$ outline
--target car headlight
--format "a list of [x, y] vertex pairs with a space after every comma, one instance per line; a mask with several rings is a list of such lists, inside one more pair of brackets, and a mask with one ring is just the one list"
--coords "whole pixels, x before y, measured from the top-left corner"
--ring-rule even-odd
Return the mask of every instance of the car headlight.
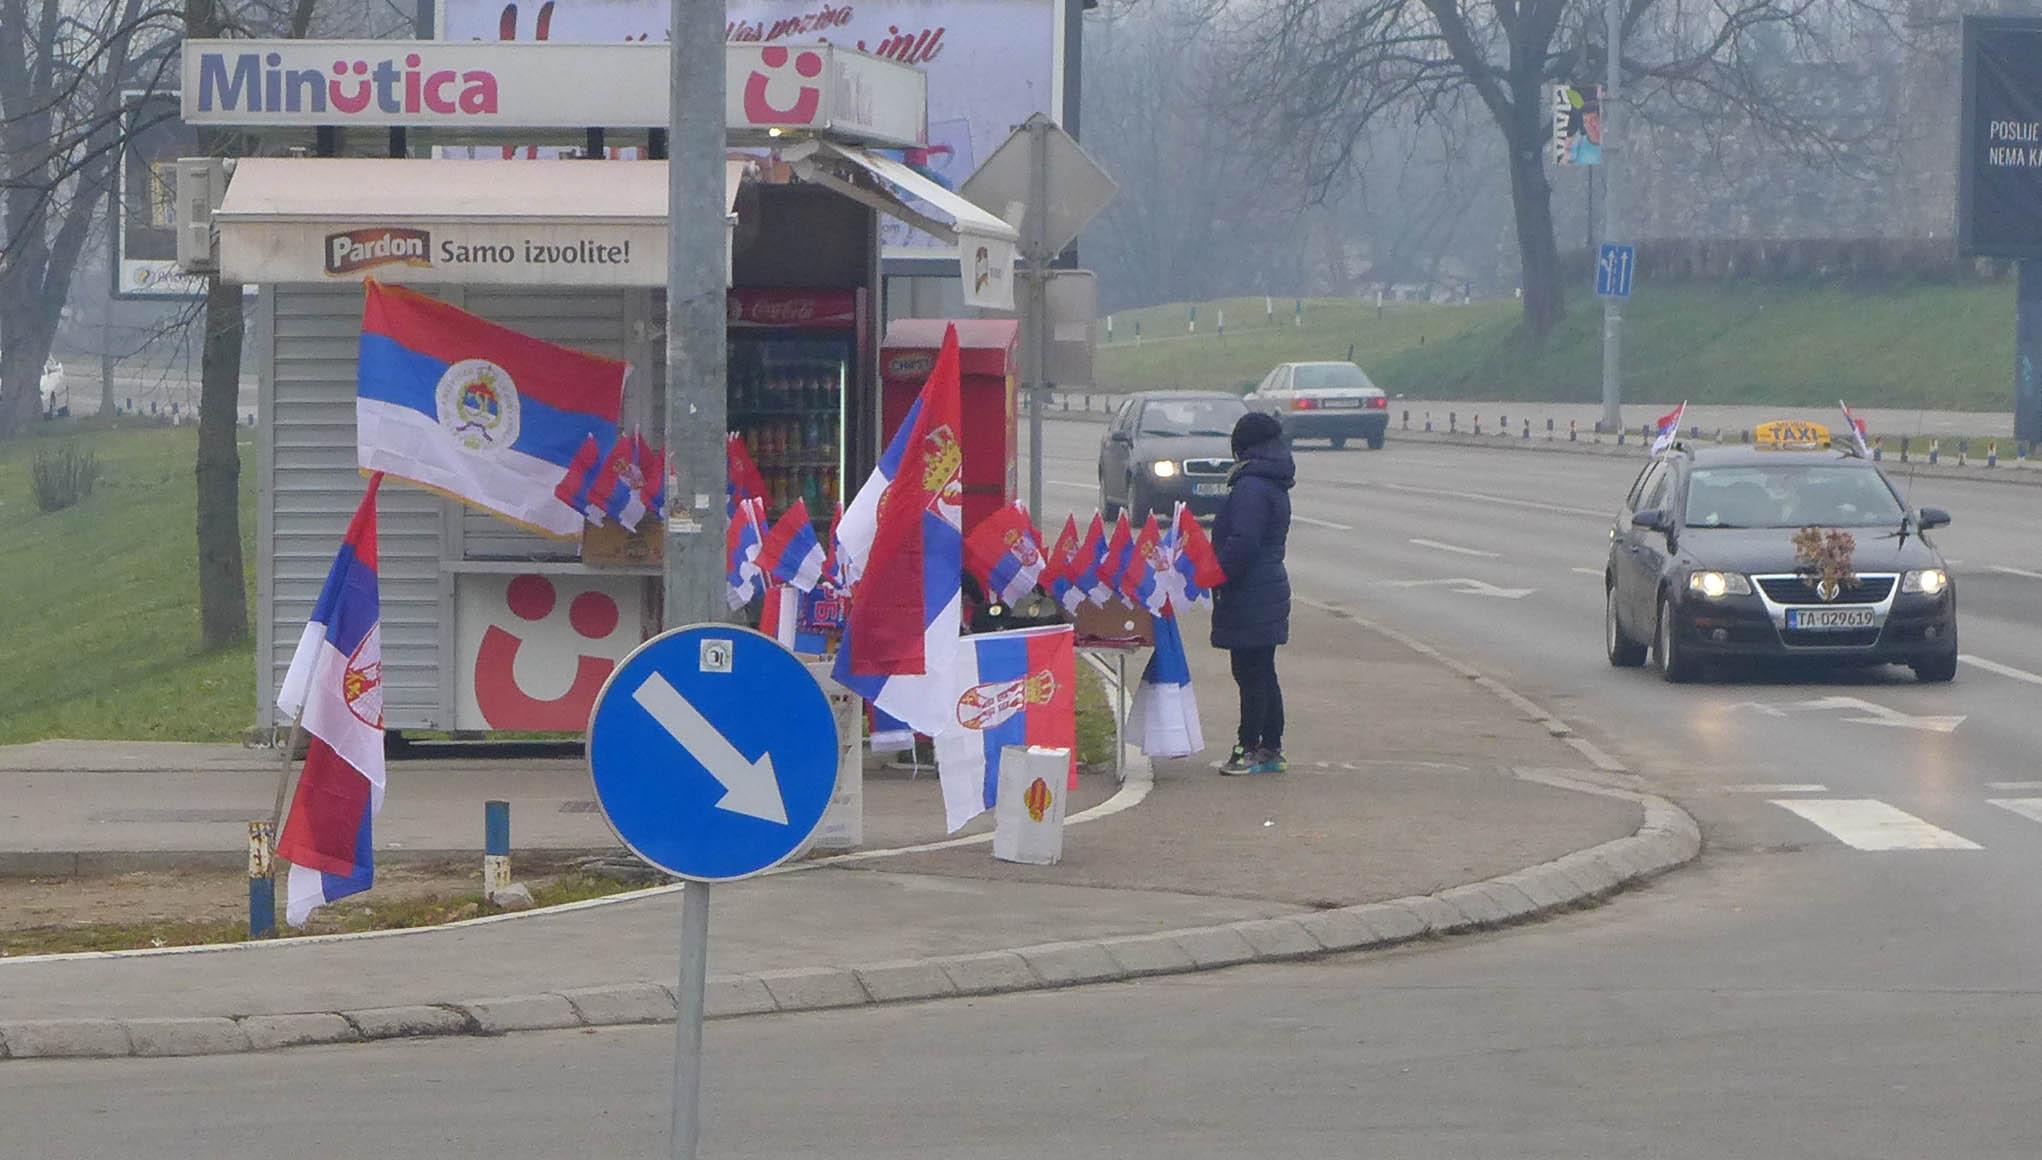
[[1903, 577], [1901, 589], [1904, 593], [1914, 593], [1932, 596], [1938, 595], [1948, 587], [1949, 581], [1946, 571], [1939, 568], [1910, 570]]
[[1174, 461], [1160, 460], [1152, 463], [1149, 468], [1156, 477], [1164, 479], [1171, 478], [1178, 474], [1179, 467]]
[[1747, 576], [1739, 573], [1718, 571], [1697, 571], [1689, 574], [1687, 582], [1688, 591], [1710, 599], [1716, 599], [1731, 595], [1748, 595], [1752, 591]]

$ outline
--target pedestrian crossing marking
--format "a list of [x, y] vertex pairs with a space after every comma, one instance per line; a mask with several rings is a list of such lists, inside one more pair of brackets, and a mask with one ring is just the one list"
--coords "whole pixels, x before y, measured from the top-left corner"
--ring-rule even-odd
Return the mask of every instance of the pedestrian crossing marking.
[[1772, 799], [1772, 803], [1809, 821], [1853, 848], [1869, 851], [1926, 850], [1979, 850], [1980, 845], [1876, 799]]
[[2042, 824], [2042, 798], [2017, 798], [2015, 799], [1988, 799], [1989, 804]]

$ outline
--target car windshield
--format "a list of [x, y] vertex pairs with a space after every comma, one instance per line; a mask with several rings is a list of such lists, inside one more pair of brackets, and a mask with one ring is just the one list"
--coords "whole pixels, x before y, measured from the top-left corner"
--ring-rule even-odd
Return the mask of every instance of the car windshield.
[[1876, 470], [1866, 467], [1825, 464], [1780, 464], [1711, 468], [1694, 471], [1690, 479], [1685, 523], [1691, 528], [1795, 528], [1811, 525], [1855, 527], [1897, 524], [1903, 516], [1901, 504]]
[[1144, 406], [1140, 422], [1140, 432], [1145, 435], [1226, 437], [1231, 434], [1234, 424], [1246, 410], [1245, 403], [1234, 399], [1180, 399], [1149, 402]]
[[1303, 364], [1295, 368], [1293, 386], [1297, 390], [1352, 389], [1373, 387], [1372, 383], [1356, 365], [1345, 363]]

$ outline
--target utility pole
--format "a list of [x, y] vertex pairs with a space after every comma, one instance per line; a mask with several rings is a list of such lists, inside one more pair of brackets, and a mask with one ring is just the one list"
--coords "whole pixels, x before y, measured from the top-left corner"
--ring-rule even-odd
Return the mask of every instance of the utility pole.
[[[1604, 241], [1620, 245], [1623, 239], [1620, 211], [1619, 150], [1616, 131], [1616, 113], [1620, 95], [1623, 0], [1605, 0], [1607, 63], [1607, 77], [1599, 107], [1601, 134], [1601, 155], [1604, 177]], [[1608, 431], [1621, 430], [1619, 363], [1623, 300], [1610, 295], [1603, 300], [1602, 428]]]
[[1029, 390], [1030, 466], [1028, 505], [1033, 518], [1042, 519], [1044, 474], [1044, 408], [1047, 389], [1050, 330], [1047, 289], [1053, 255], [1047, 252], [1048, 182], [1047, 145], [1051, 122], [1036, 114], [1025, 125], [1030, 141], [1030, 195], [1024, 222], [1023, 257], [1027, 275], [1027, 297], [1023, 311], [1024, 347], [1023, 358]]

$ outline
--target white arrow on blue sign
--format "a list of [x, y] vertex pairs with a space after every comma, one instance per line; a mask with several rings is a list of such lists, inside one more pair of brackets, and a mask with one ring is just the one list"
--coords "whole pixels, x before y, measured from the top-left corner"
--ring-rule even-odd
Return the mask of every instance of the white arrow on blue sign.
[[834, 791], [839, 764], [838, 735], [828, 698], [805, 664], [775, 641], [743, 627], [709, 624], [676, 629], [647, 641], [620, 663], [597, 699], [588, 730], [588, 760], [597, 801], [620, 840], [643, 860], [684, 879], [716, 883], [744, 878], [774, 866], [803, 846], [818, 826]]
[[1598, 297], [1628, 299], [1631, 294], [1636, 255], [1634, 246], [1627, 244], [1603, 243], [1600, 248], [1596, 271], [1595, 292]]

